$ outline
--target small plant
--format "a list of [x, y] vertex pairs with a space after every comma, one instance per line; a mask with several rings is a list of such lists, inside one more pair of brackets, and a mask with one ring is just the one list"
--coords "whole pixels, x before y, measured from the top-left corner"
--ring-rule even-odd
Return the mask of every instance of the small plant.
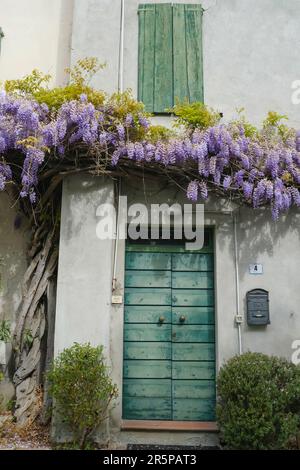
[[59, 109], [64, 102], [80, 99], [81, 95], [86, 95], [87, 101], [93, 103], [97, 108], [103, 104], [105, 97], [105, 93], [94, 89], [90, 86], [90, 82], [93, 76], [100, 70], [104, 68], [106, 64], [101, 64], [97, 58], [91, 57], [79, 60], [73, 67], [66, 70], [70, 77], [68, 85], [61, 87], [49, 88], [49, 83], [51, 79], [51, 75], [46, 75], [35, 68], [29, 75], [17, 80], [9, 80], [5, 82], [5, 88], [6, 92], [29, 97], [34, 99], [39, 103], [43, 103], [47, 105], [51, 111], [55, 111]]
[[23, 339], [24, 345], [28, 346], [26, 347], [31, 347], [32, 344], [34, 340], [34, 338], [30, 329], [26, 328], [24, 331], [23, 335]]
[[220, 113], [215, 111], [204, 104], [200, 102], [196, 102], [190, 103], [187, 101], [181, 103], [179, 102], [171, 109], [169, 111], [174, 114], [177, 118], [175, 122], [175, 126], [182, 125], [192, 130], [196, 128], [205, 129], [211, 126], [215, 125], [220, 121], [221, 117]]
[[71, 347], [64, 350], [55, 360], [52, 367], [47, 375], [49, 382], [49, 391], [55, 401], [55, 406], [62, 419], [70, 428], [73, 434], [74, 444], [83, 449], [88, 445], [88, 440], [93, 432], [107, 417], [110, 404], [118, 395], [116, 386], [112, 382], [110, 377], [108, 368], [105, 363], [102, 346], [93, 347], [89, 344], [80, 344], [76, 343]]
[[12, 413], [13, 413], [15, 409], [15, 405], [16, 401], [15, 399], [11, 399], [7, 402], [6, 407], [7, 411], [8, 411]]
[[149, 128], [146, 138], [147, 137], [151, 142], [155, 143], [159, 141], [166, 141], [171, 138], [174, 134], [174, 132], [166, 127], [161, 125], [151, 125]]
[[295, 438], [300, 425], [300, 368], [283, 359], [262, 354], [250, 352], [230, 359], [226, 365], [221, 368], [218, 379], [218, 396], [217, 415], [220, 428], [226, 445], [235, 449], [282, 449], [287, 448], [291, 439]]
[[0, 341], [7, 343], [10, 341], [11, 337], [11, 331], [10, 322], [6, 320], [2, 320], [0, 323]]
[[278, 135], [284, 141], [290, 138], [295, 138], [295, 131], [282, 122], [283, 120], [288, 121], [288, 115], [282, 115], [274, 111], [269, 111], [267, 116], [263, 122], [263, 133]]
[[236, 127], [237, 129], [237, 134], [239, 131], [241, 127], [244, 131], [245, 136], [250, 138], [254, 138], [258, 136], [258, 132], [259, 132], [257, 128], [247, 120], [245, 114], [244, 115], [245, 110], [244, 108], [240, 108], [236, 110], [238, 115], [237, 119], [233, 120], [231, 123], [231, 125]]

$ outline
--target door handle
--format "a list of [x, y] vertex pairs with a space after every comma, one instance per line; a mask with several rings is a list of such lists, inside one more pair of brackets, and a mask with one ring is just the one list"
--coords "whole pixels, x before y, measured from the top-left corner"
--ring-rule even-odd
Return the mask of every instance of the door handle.
[[181, 315], [179, 319], [181, 323], [185, 322], [186, 318], [186, 316], [185, 315]]
[[161, 324], [165, 322], [165, 317], [164, 316], [160, 316], [159, 319], [159, 323]]

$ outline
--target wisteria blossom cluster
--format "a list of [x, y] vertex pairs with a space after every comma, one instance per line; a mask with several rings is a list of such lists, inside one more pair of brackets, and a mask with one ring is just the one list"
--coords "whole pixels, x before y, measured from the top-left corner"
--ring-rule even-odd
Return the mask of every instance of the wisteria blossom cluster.
[[[300, 131], [288, 139], [270, 138], [266, 134], [259, 137], [247, 137], [243, 125], [233, 124], [219, 124], [204, 130], [199, 130], [166, 140], [152, 142], [147, 133], [150, 123], [142, 113], [134, 116], [129, 113], [122, 119], [115, 117], [113, 109], [104, 106], [98, 109], [82, 95], [80, 100], [67, 102], [54, 114], [49, 111], [46, 105], [41, 105], [32, 100], [17, 97], [1, 92], [0, 97], [0, 190], [5, 189], [6, 184], [14, 179], [14, 156], [16, 152], [23, 157], [21, 180], [16, 182], [20, 187], [20, 197], [29, 197], [32, 204], [36, 202], [36, 192], [39, 174], [46, 164], [45, 157], [63, 159], [67, 151], [79, 144], [89, 147], [96, 146], [98, 152], [109, 155], [112, 168], [129, 159], [137, 164], [154, 164], [170, 168], [175, 167], [182, 167], [187, 180], [187, 196], [191, 201], [206, 200], [210, 191], [217, 190], [223, 194], [234, 195], [255, 208], [265, 205], [270, 205], [274, 219], [292, 206], [300, 207]], [[141, 140], [132, 140], [133, 131], [138, 128], [143, 130]]]

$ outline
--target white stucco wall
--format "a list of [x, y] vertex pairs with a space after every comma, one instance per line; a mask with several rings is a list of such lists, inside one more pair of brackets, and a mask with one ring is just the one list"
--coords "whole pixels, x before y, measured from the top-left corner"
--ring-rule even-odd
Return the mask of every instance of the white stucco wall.
[[2, 41], [0, 59], [0, 81], [19, 78], [29, 73], [35, 68], [45, 73], [50, 73], [53, 77], [53, 84], [57, 85], [63, 83], [65, 79], [64, 69], [69, 66], [70, 58], [70, 44], [73, 14], [73, 0], [0, 0], [0, 25], [5, 35]]
[[[12, 332], [14, 328], [16, 314], [21, 298], [21, 288], [23, 277], [27, 267], [27, 245], [29, 241], [30, 232], [26, 218], [18, 211], [14, 205], [15, 200], [10, 199], [6, 193], [0, 193], [0, 321], [5, 320], [9, 321]], [[10, 346], [7, 344], [5, 357], [4, 368], [9, 360], [10, 354]]]
[[112, 181], [105, 181], [88, 177], [81, 177], [67, 178], [64, 184], [61, 215], [62, 221], [61, 228], [57, 288], [57, 301], [55, 335], [55, 355], [76, 342], [82, 343], [89, 342], [94, 345], [104, 344], [108, 356], [110, 332], [110, 315], [113, 245], [111, 240], [100, 241], [96, 235], [96, 225], [98, 220], [96, 216], [96, 209], [100, 203], [113, 203], [113, 188]]
[[[248, 118], [256, 124], [260, 124], [270, 109], [289, 115], [291, 126], [300, 127], [300, 105], [291, 104], [292, 82], [300, 78], [298, 55], [300, 44], [299, 28], [300, 4], [299, 0], [201, 0], [177, 0], [177, 3], [201, 3], [204, 9], [203, 22], [204, 86], [205, 102], [221, 111], [227, 120], [236, 115], [236, 108], [244, 107]], [[109, 92], [116, 91], [118, 83], [119, 46], [120, 32], [120, 10], [121, 0], [76, 0], [72, 44], [72, 62], [83, 56], [96, 54], [103, 62], [107, 62], [107, 68], [95, 78], [94, 85]], [[139, 3], [167, 3], [163, 0], [125, 0], [124, 65], [124, 88], [130, 88], [137, 94], [138, 48], [138, 20], [137, 9]]]

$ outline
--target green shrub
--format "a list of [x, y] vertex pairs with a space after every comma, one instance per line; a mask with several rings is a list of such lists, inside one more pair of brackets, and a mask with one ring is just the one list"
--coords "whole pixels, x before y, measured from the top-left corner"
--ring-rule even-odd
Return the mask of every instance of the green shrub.
[[220, 113], [215, 111], [204, 104], [200, 102], [196, 102], [190, 103], [187, 101], [180, 103], [178, 102], [172, 109], [168, 110], [173, 113], [177, 118], [174, 125], [183, 125], [188, 128], [192, 129], [192, 130], [196, 128], [205, 129], [218, 123], [221, 117]]
[[79, 99], [82, 94], [86, 95], [88, 101], [92, 103], [97, 107], [103, 105], [105, 98], [105, 92], [94, 90], [90, 85], [90, 81], [97, 72], [105, 67], [105, 64], [101, 64], [97, 58], [93, 57], [78, 60], [76, 64], [71, 68], [65, 69], [69, 76], [69, 82], [66, 86], [49, 88], [49, 83], [51, 79], [51, 75], [46, 75], [35, 68], [29, 75], [17, 80], [7, 80], [5, 83], [5, 90], [10, 93], [20, 94], [35, 99], [37, 102], [46, 104], [52, 111], [58, 110], [62, 104], [68, 101]]
[[102, 346], [97, 347], [93, 347], [89, 344], [80, 344], [76, 343], [71, 347], [64, 350], [55, 360], [51, 369], [47, 375], [49, 382], [49, 387], [50, 395], [54, 398], [55, 407], [62, 420], [69, 426], [73, 434], [74, 444], [81, 448], [85, 448], [92, 433], [107, 417], [110, 403], [117, 397], [117, 389], [110, 379], [108, 369], [105, 363]]
[[244, 113], [245, 109], [244, 108], [240, 108], [236, 110], [238, 115], [238, 117], [232, 121], [231, 120], [232, 131], [233, 129], [234, 131], [233, 126], [237, 129], [235, 129], [237, 138], [240, 134], [241, 127], [244, 131], [246, 137], [253, 138], [258, 137], [259, 132], [257, 127], [256, 127], [248, 121]]
[[174, 132], [168, 128], [164, 126], [160, 125], [151, 125], [146, 136], [151, 142], [156, 143], [156, 142], [161, 140], [166, 141], [171, 138], [174, 134]]
[[250, 352], [230, 359], [226, 365], [221, 368], [218, 379], [218, 396], [217, 415], [220, 428], [224, 441], [229, 447], [237, 449], [280, 449], [285, 448], [289, 445], [289, 441], [296, 436], [300, 421], [300, 368], [281, 358], [267, 356], [263, 354]]

